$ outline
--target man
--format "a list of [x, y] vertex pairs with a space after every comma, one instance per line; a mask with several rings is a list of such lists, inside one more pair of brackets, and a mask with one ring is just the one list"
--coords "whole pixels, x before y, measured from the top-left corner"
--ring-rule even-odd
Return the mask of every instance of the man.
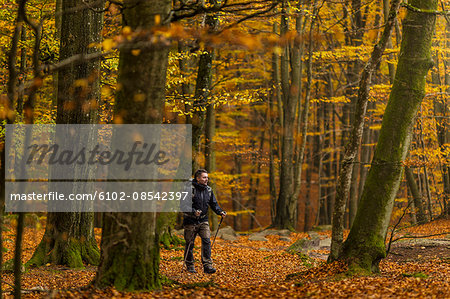
[[208, 175], [207, 171], [203, 169], [199, 169], [195, 173], [192, 183], [192, 212], [184, 213], [183, 228], [184, 226], [184, 237], [186, 242], [184, 255], [187, 271], [191, 273], [196, 273], [194, 265], [193, 253], [194, 243], [197, 233], [201, 238], [202, 242], [201, 249], [201, 258], [204, 270], [205, 273], [210, 274], [217, 272], [213, 265], [211, 255], [210, 227], [208, 221], [208, 205], [217, 215], [226, 216], [226, 212], [221, 209], [212, 191], [211, 187], [207, 185], [208, 181]]

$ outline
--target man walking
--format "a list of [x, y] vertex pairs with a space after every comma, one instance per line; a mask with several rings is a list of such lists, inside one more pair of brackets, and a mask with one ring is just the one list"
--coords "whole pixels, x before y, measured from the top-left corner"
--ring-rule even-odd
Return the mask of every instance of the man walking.
[[203, 169], [199, 169], [195, 173], [192, 183], [192, 212], [184, 213], [184, 218], [183, 222], [185, 243], [186, 242], [184, 255], [187, 271], [191, 273], [196, 273], [194, 265], [193, 251], [194, 243], [197, 233], [201, 238], [201, 258], [204, 270], [205, 273], [210, 274], [217, 272], [213, 265], [211, 255], [210, 227], [208, 221], [208, 205], [217, 215], [226, 216], [226, 212], [221, 209], [210, 186], [207, 185], [208, 181], [208, 175], [207, 171]]

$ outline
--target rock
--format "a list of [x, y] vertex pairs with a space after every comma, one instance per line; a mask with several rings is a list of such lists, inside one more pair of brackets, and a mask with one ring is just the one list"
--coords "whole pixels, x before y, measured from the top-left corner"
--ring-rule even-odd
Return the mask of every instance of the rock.
[[325, 238], [327, 239], [320, 240], [319, 245], [320, 248], [325, 247], [331, 247], [331, 239], [329, 238]]
[[222, 234], [221, 237], [224, 240], [233, 242], [238, 240], [238, 237], [237, 237], [233, 235], [226, 234]]
[[250, 234], [249, 241], [267, 241], [269, 240], [265, 238], [264, 235], [263, 235], [259, 233], [255, 233], [251, 235]]
[[281, 241], [287, 242], [291, 242], [291, 239], [290, 238], [285, 236], [282, 236], [278, 239]]
[[317, 232], [313, 231], [308, 231], [307, 233], [308, 235], [311, 239], [320, 238], [320, 236]]
[[298, 240], [288, 248], [286, 250], [287, 252], [292, 253], [304, 253], [314, 249], [319, 249], [320, 242], [320, 238], [316, 238], [312, 239], [303, 238]]
[[259, 233], [264, 236], [271, 235], [276, 235], [280, 236], [289, 237], [291, 233], [292, 232], [287, 229], [277, 230], [273, 229], [270, 229], [259, 232]]
[[236, 233], [231, 226], [227, 226], [220, 229], [219, 228], [218, 234], [217, 236], [223, 239], [222, 235], [227, 235], [237, 237], [237, 235]]
[[313, 227], [313, 230], [316, 231], [330, 231], [332, 230], [332, 226], [330, 225], [319, 225], [321, 226], [317, 226]]

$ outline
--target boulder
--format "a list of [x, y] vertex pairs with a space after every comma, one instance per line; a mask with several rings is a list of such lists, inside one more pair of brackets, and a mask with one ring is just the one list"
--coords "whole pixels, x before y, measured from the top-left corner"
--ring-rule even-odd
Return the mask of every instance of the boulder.
[[319, 246], [320, 248], [325, 247], [331, 247], [331, 239], [329, 238], [324, 238], [326, 239], [321, 239], [319, 243]]
[[274, 229], [269, 229], [258, 232], [264, 236], [271, 235], [276, 235], [280, 236], [289, 237], [291, 233], [292, 232], [287, 229], [278, 230]]
[[313, 227], [313, 230], [316, 231], [330, 231], [332, 230], [332, 226], [330, 225], [321, 225]]
[[251, 234], [249, 238], [249, 241], [267, 241], [269, 240], [265, 238], [264, 235], [263, 235], [259, 233], [253, 233], [255, 234]]
[[[231, 226], [225, 226], [227, 227], [220, 228], [217, 236], [223, 239], [224, 234], [225, 235], [237, 237], [237, 235], [236, 233]], [[214, 234], [215, 234], [215, 232], [211, 233]]]
[[309, 238], [304, 238], [298, 240], [285, 250], [290, 253], [305, 253], [311, 250], [319, 249], [320, 242], [320, 238], [308, 239]]
[[237, 237], [233, 235], [226, 234], [222, 234], [221, 237], [222, 239], [226, 241], [230, 241], [233, 242], [238, 240], [238, 237]]
[[311, 239], [320, 238], [320, 236], [317, 232], [313, 231], [308, 231], [307, 233], [308, 235]]

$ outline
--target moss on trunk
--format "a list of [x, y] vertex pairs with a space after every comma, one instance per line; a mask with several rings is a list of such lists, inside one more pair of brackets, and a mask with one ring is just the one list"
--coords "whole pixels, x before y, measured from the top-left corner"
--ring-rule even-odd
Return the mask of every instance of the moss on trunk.
[[104, 213], [104, 225], [102, 239], [102, 259], [94, 282], [96, 286], [102, 288], [112, 286], [122, 291], [147, 290], [151, 290], [160, 287], [159, 274], [159, 239], [156, 233], [156, 213]]
[[[380, 135], [372, 163], [363, 192], [355, 220], [339, 258], [347, 260], [354, 269], [358, 268], [371, 272], [377, 272], [380, 260], [385, 257], [385, 240], [395, 198], [403, 172], [403, 162], [409, 149], [411, 130], [416, 115], [425, 93], [426, 76], [432, 64], [431, 55], [431, 44], [435, 23], [435, 14], [408, 11], [407, 15], [403, 23], [403, 37], [399, 57], [398, 67], [393, 86], [383, 119]], [[413, 0], [409, 4], [420, 9], [436, 10], [437, 0]]]
[[176, 246], [184, 244], [184, 240], [175, 235], [173, 231], [176, 221], [177, 213], [159, 213], [157, 219], [157, 231], [159, 236], [160, 244], [163, 245], [165, 249], [168, 249], [172, 246]]
[[100, 252], [95, 240], [92, 224], [92, 213], [49, 213], [47, 221], [46, 230], [42, 239], [35, 251], [32, 257], [26, 264], [26, 266], [40, 266], [49, 263], [60, 265], [65, 265], [72, 268], [80, 268], [84, 267], [84, 263], [92, 265], [98, 265], [100, 258]]
[[[133, 124], [160, 124], [164, 113], [166, 73], [168, 58], [168, 44], [164, 38], [159, 39], [158, 35], [154, 35], [154, 27], [162, 25], [161, 22], [167, 21], [171, 6], [171, 0], [155, 0], [151, 1], [125, 0], [123, 15], [124, 24], [142, 36], [143, 41], [155, 40], [154, 43], [129, 44], [120, 49], [119, 70], [118, 83], [121, 87], [116, 96], [116, 107], [114, 119], [116, 123]], [[119, 290], [131, 291], [136, 290], [150, 290], [160, 287], [159, 272], [159, 238], [156, 219], [157, 213], [135, 213], [105, 213], [103, 221], [101, 260], [94, 283], [99, 288], [114, 286]], [[113, 142], [117, 136], [113, 136]]]

